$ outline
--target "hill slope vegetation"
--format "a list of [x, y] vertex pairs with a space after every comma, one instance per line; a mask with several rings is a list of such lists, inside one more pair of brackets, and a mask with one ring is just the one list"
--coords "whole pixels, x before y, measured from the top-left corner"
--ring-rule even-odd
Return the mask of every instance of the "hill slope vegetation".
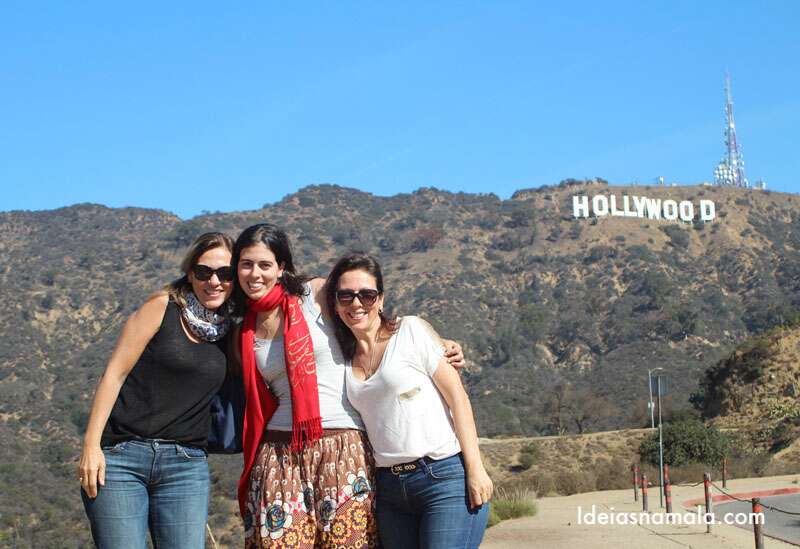
[[[293, 239], [297, 263], [306, 273], [325, 275], [337, 256], [352, 248], [376, 254], [386, 267], [387, 302], [397, 314], [412, 313], [426, 317], [443, 335], [463, 342], [471, 368], [464, 374], [482, 436], [556, 434], [645, 425], [646, 369], [661, 366], [668, 371], [671, 406], [684, 408], [706, 369], [728, 356], [738, 342], [784, 322], [800, 307], [800, 198], [794, 195], [712, 187], [609, 187], [602, 183], [569, 180], [561, 185], [517, 192], [511, 199], [423, 189], [411, 194], [384, 197], [329, 185], [314, 186], [253, 211], [211, 214], [185, 221], [163, 211], [84, 204], [47, 212], [0, 212], [0, 285], [5, 311], [0, 320], [0, 470], [0, 533], [26, 547], [82, 547], [87, 537], [72, 471], [92, 392], [124, 319], [154, 290], [178, 276], [177, 265], [187, 245], [201, 232], [220, 229], [234, 235], [252, 223], [268, 221], [284, 227]], [[714, 222], [688, 224], [661, 220], [614, 217], [573, 219], [572, 195], [598, 193], [696, 201], [714, 199], [718, 218]], [[227, 460], [215, 477], [225, 486], [235, 475], [236, 460]]]

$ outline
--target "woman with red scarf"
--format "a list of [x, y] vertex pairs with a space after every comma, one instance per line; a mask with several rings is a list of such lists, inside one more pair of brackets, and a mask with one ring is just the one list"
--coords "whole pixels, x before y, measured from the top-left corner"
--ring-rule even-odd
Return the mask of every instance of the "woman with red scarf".
[[[244, 470], [238, 486], [239, 508], [245, 524], [246, 548], [284, 547], [374, 547], [378, 545], [373, 502], [374, 463], [362, 420], [345, 397], [345, 363], [325, 301], [324, 279], [305, 279], [296, 272], [286, 234], [272, 224], [258, 224], [243, 231], [234, 245], [233, 264], [237, 269], [237, 296], [248, 304], [240, 336], [244, 387], [247, 399], [244, 423]], [[464, 361], [458, 346], [449, 353], [451, 365], [460, 366]]]

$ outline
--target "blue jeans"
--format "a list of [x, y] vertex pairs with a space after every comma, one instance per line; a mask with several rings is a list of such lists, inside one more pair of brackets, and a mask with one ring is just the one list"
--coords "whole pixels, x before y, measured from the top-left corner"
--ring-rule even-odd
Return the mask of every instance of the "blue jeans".
[[209, 493], [209, 477], [206, 451], [202, 449], [183, 446], [170, 441], [150, 440], [130, 440], [103, 449], [106, 462], [105, 485], [98, 487], [98, 496], [92, 500], [81, 490], [85, 510], [91, 524], [92, 536], [99, 549], [145, 549], [148, 529], [155, 549], [202, 549], [205, 544], [205, 527], [208, 513]]
[[377, 468], [377, 515], [380, 537], [384, 548], [465, 549], [479, 547], [488, 519], [488, 503], [475, 510], [470, 510], [466, 488], [465, 473], [461, 453], [449, 458], [437, 461], [422, 459], [416, 461], [417, 471], [395, 474], [386, 468]]

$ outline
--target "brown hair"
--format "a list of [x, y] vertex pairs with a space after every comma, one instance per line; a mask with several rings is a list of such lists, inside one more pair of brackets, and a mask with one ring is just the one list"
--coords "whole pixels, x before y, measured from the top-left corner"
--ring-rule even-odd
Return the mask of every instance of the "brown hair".
[[[377, 260], [373, 257], [363, 252], [351, 252], [338, 260], [328, 277], [325, 286], [326, 302], [334, 323], [336, 336], [345, 358], [352, 361], [356, 348], [356, 339], [352, 332], [339, 317], [336, 311], [336, 292], [339, 280], [344, 273], [355, 270], [362, 270], [373, 276], [376, 281], [376, 288], [381, 296], [384, 292], [383, 279], [381, 268]], [[400, 325], [397, 317], [390, 318], [380, 310], [381, 327], [393, 334]]]
[[168, 294], [171, 300], [175, 301], [181, 308], [185, 308], [186, 303], [184, 295], [186, 291], [191, 290], [191, 283], [189, 282], [188, 275], [192, 268], [203, 254], [209, 250], [221, 247], [232, 253], [234, 244], [232, 238], [225, 234], [220, 232], [209, 232], [201, 235], [196, 239], [187, 251], [182, 260], [180, 266], [183, 276], [166, 285], [162, 290]]

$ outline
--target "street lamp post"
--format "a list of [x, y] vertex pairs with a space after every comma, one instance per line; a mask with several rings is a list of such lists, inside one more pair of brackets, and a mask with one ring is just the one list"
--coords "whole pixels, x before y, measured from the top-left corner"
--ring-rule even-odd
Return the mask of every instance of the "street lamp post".
[[660, 484], [659, 495], [660, 507], [663, 507], [664, 477], [663, 450], [662, 421], [662, 415], [661, 396], [662, 392], [661, 383], [662, 376], [660, 374], [656, 376], [657, 384], [658, 414], [659, 449], [659, 470]]
[[[663, 507], [663, 487], [664, 483], [663, 468], [663, 443], [662, 420], [661, 405], [662, 387], [661, 382], [662, 374], [656, 374], [656, 388], [658, 408], [658, 423], [659, 445], [659, 478], [660, 482], [659, 499], [660, 507]], [[651, 420], [651, 428], [655, 428], [653, 393], [652, 373], [665, 370], [661, 367], [657, 367], [652, 369], [648, 369], [649, 400], [648, 405], [650, 410]]]
[[648, 369], [648, 382], [649, 398], [648, 407], [650, 412], [651, 422], [651, 428], [655, 429], [654, 408], [655, 408], [653, 399], [652, 382], [652, 372], [663, 370], [663, 367], [657, 367], [652, 369]]

